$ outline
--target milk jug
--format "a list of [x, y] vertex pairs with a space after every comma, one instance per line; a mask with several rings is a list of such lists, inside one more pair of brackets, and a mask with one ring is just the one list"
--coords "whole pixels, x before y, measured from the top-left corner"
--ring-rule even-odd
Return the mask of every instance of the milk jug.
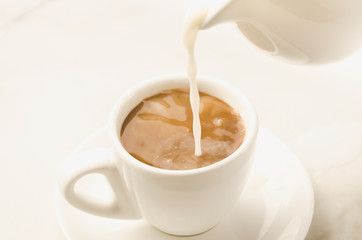
[[196, 14], [200, 9], [207, 10], [207, 15], [200, 29], [206, 29], [222, 23], [229, 22], [236, 23], [238, 30], [252, 43], [263, 52], [274, 57], [274, 58], [297, 64], [319, 64], [333, 62], [344, 58], [357, 51], [362, 44], [362, 0], [194, 0], [188, 14]]

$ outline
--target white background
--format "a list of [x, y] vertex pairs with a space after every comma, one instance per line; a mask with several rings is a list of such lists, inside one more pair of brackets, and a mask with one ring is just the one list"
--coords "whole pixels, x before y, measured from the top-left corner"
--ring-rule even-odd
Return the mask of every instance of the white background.
[[[186, 54], [182, 44], [182, 25], [189, 1], [147, 0], [42, 0], [0, 0], [0, 239], [64, 239], [55, 218], [53, 206], [53, 193], [57, 171], [69, 154], [84, 138], [105, 125], [113, 104], [124, 91], [136, 83], [161, 74], [172, 73], [184, 73], [186, 66]], [[208, 75], [230, 82], [247, 95], [255, 105], [263, 127], [271, 131], [305, 157], [298, 143], [305, 133], [327, 126], [343, 126], [352, 123], [359, 127], [362, 122], [362, 51], [340, 62], [322, 66], [295, 66], [275, 61], [270, 57], [265, 56], [248, 43], [232, 24], [226, 24], [199, 34], [196, 50], [200, 73]], [[321, 153], [321, 159], [332, 154], [333, 148]], [[357, 145], [358, 152], [360, 157], [362, 145]], [[320, 144], [316, 141], [311, 146]]]

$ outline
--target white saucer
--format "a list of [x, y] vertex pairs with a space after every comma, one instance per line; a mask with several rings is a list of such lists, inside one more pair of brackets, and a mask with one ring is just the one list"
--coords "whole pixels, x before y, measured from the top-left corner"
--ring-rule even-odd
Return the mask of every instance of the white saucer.
[[[234, 211], [211, 230], [199, 235], [181, 238], [187, 240], [206, 239], [210, 240], [225, 239], [232, 240], [236, 239], [259, 240], [301, 240], [305, 238], [311, 223], [314, 207], [314, 198], [313, 191], [309, 176], [293, 152], [278, 138], [264, 129], [260, 129], [257, 151], [255, 157], [255, 163], [248, 183]], [[101, 239], [114, 240], [118, 239], [127, 240], [170, 240], [179, 238], [161, 232], [152, 227], [144, 220], [116, 220], [99, 217], [85, 213], [69, 205], [55, 189], [55, 208], [58, 221], [67, 239], [72, 240], [97, 240]], [[75, 152], [97, 147], [109, 146], [106, 129], [100, 129], [82, 143]], [[95, 186], [89, 182], [83, 180], [83, 186], [92, 190], [94, 194], [101, 193], [102, 187]]]

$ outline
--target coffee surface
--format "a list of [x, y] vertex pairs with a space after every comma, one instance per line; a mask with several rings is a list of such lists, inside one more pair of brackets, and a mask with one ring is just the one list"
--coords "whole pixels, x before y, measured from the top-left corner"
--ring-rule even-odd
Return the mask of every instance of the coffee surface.
[[193, 120], [189, 97], [189, 89], [171, 89], [147, 98], [137, 105], [129, 114], [122, 125], [121, 133], [121, 142], [125, 149], [135, 158], [147, 164], [158, 168], [179, 170], [199, 168], [215, 163], [225, 158], [235, 151], [241, 144], [244, 138], [245, 133], [245, 129], [243, 121], [238, 112], [221, 100], [200, 91], [200, 119], [202, 131], [201, 141], [202, 155], [197, 157], [194, 153], [195, 149], [193, 134]]

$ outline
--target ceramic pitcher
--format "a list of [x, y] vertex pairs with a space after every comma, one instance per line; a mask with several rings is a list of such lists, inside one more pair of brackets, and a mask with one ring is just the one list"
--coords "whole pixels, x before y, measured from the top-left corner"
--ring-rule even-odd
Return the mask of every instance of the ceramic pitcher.
[[194, 0], [190, 9], [194, 10], [201, 7], [207, 9], [208, 13], [201, 28], [206, 29], [225, 22], [235, 22], [239, 31], [251, 42], [265, 53], [275, 58], [297, 64], [321, 64], [336, 61], [344, 58], [357, 51], [362, 44], [362, 0]]

